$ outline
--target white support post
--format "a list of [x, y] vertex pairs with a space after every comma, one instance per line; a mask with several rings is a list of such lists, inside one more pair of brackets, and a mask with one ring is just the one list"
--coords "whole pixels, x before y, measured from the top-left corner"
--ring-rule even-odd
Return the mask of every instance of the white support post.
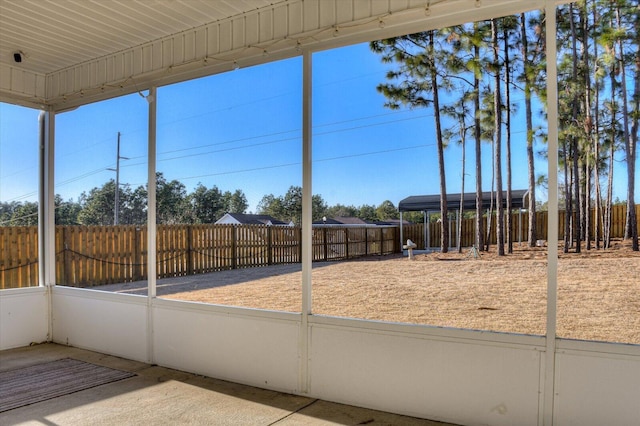
[[55, 285], [55, 187], [54, 183], [55, 147], [55, 113], [48, 110], [45, 114], [45, 155], [44, 174], [45, 178], [44, 191], [44, 229], [45, 257], [44, 261], [45, 265], [45, 271], [44, 273], [45, 281], [44, 285], [50, 287]]
[[302, 248], [302, 307], [301, 326], [299, 343], [300, 365], [299, 388], [301, 393], [309, 393], [309, 373], [308, 368], [309, 346], [309, 332], [308, 317], [312, 312], [312, 294], [311, 283], [312, 261], [312, 238], [313, 234], [312, 223], [312, 91], [312, 55], [311, 51], [304, 51], [303, 56], [303, 90], [302, 127], [303, 131], [302, 138], [302, 222], [302, 236], [301, 240]]
[[154, 333], [153, 304], [156, 297], [157, 265], [156, 228], [156, 154], [157, 88], [151, 87], [146, 98], [148, 102], [148, 187], [147, 214], [147, 242], [148, 252], [147, 261], [148, 283], [147, 312], [147, 354], [148, 362], [152, 364], [155, 362], [154, 358]]
[[545, 426], [553, 425], [554, 413], [555, 377], [556, 329], [557, 321], [557, 276], [558, 254], [558, 175], [558, 127], [557, 120], [558, 116], [557, 69], [556, 2], [552, 0], [547, 0], [545, 7], [546, 31], [547, 102], [548, 120], [548, 208], [549, 215], [548, 230], [547, 297], [546, 343], [544, 388], [542, 406], [543, 412], [542, 421]]
[[53, 335], [52, 287], [55, 283], [55, 195], [54, 177], [55, 117], [54, 113], [50, 111], [42, 111], [39, 116], [39, 196], [38, 211], [38, 252], [39, 286], [46, 287], [48, 332], [47, 340], [52, 341]]
[[45, 249], [45, 237], [46, 229], [44, 225], [46, 221], [45, 209], [44, 207], [46, 203], [45, 190], [47, 181], [45, 171], [45, 166], [47, 159], [47, 151], [46, 147], [47, 143], [46, 136], [46, 113], [41, 111], [38, 118], [39, 134], [39, 177], [38, 200], [38, 285], [43, 288], [46, 282], [45, 275], [45, 260], [46, 256]]

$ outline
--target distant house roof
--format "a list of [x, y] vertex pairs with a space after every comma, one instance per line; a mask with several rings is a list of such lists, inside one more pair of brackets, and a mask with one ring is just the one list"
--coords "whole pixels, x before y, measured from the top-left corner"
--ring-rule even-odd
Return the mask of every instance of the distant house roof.
[[[398, 208], [400, 212], [415, 211], [440, 211], [440, 194], [435, 195], [427, 195], [411, 196], [404, 199], [399, 202]], [[528, 190], [512, 190], [512, 208], [516, 209], [524, 207], [525, 203], [524, 197]], [[472, 193], [464, 193], [463, 209], [467, 210], [473, 210], [476, 206], [476, 195], [473, 191]], [[455, 194], [447, 194], [447, 204], [449, 210], [455, 210], [459, 208], [460, 197], [460, 193]], [[492, 192], [483, 192], [482, 197], [482, 208], [487, 209], [491, 206]], [[503, 206], [506, 207], [506, 190], [503, 193]], [[495, 201], [495, 192], [493, 196]]]
[[227, 213], [217, 221], [216, 220], [216, 224], [244, 224], [265, 225], [269, 225], [290, 226], [293, 224], [290, 222], [288, 223], [277, 219], [272, 217], [268, 215], [246, 214], [231, 213]]
[[400, 219], [385, 219], [385, 220], [377, 222], [376, 223], [376, 224], [381, 225], [394, 225], [398, 226], [402, 223], [404, 225], [410, 225], [411, 223], [410, 221], [404, 220], [400, 221]]
[[318, 224], [335, 225], [342, 225], [343, 223], [338, 221], [338, 220], [331, 218], [326, 218], [326, 219], [314, 221], [313, 223], [314, 225]]
[[364, 225], [368, 223], [368, 222], [356, 217], [345, 217], [339, 216], [332, 219], [342, 224], [359, 225]]
[[369, 225], [373, 224], [356, 217], [344, 217], [338, 216], [333, 218], [324, 218], [321, 220], [317, 220], [312, 223], [315, 225], [326, 225], [341, 226], [348, 225], [353, 226], [355, 225], [360, 226]]

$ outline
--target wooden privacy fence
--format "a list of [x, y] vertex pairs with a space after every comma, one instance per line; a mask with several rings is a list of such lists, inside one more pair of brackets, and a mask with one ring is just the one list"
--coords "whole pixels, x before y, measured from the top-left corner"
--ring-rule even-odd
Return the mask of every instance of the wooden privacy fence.
[[38, 285], [39, 278], [38, 273], [38, 230], [37, 226], [13, 226], [11, 227], [0, 227], [0, 289], [33, 286]]
[[[515, 242], [528, 240], [528, 213], [516, 213], [512, 214], [511, 219], [511, 240]], [[417, 244], [417, 249], [425, 249], [426, 245], [424, 231], [424, 224], [414, 224], [403, 227], [403, 240], [410, 239]], [[475, 243], [475, 217], [461, 220], [461, 247], [472, 247]], [[441, 228], [440, 223], [433, 222], [428, 224], [429, 227], [428, 242], [430, 248], [440, 247], [441, 237]], [[536, 239], [546, 239], [548, 219], [547, 212], [540, 212], [536, 214]], [[449, 222], [449, 247], [455, 247], [457, 243], [458, 233], [456, 220], [453, 215]], [[496, 215], [492, 216], [491, 225], [490, 244], [496, 244]], [[487, 230], [487, 216], [482, 218], [485, 238]], [[564, 212], [560, 212], [561, 214], [560, 223], [564, 223]]]
[[[258, 225], [159, 225], [157, 229], [157, 278], [174, 277], [232, 269], [301, 262], [301, 229], [297, 227], [285, 227]], [[147, 230], [145, 226], [56, 226], [55, 234], [56, 266], [56, 283], [72, 286], [91, 286], [143, 280], [147, 278]], [[400, 252], [399, 228], [394, 226], [332, 227], [314, 227], [312, 245], [313, 261], [343, 260], [368, 255], [383, 255]], [[34, 286], [38, 284], [38, 243], [37, 226], [27, 227], [0, 227], [0, 289]], [[528, 233], [528, 214], [512, 215], [512, 241], [526, 241]], [[626, 211], [626, 205], [615, 205], [612, 211], [612, 238], [623, 238]], [[425, 249], [423, 224], [404, 226], [402, 239], [412, 239], [420, 249]], [[474, 245], [475, 219], [463, 219], [461, 235], [463, 248]], [[546, 240], [548, 220], [547, 211], [536, 214], [537, 239]], [[429, 226], [431, 248], [440, 246], [440, 225], [432, 222]], [[456, 246], [457, 230], [453, 219], [451, 226], [451, 246]], [[564, 211], [559, 213], [559, 236], [562, 240], [564, 226]], [[491, 244], [495, 244], [495, 216], [492, 220]], [[640, 220], [640, 205], [636, 205], [636, 215]], [[592, 214], [591, 235], [594, 227]]]
[[[511, 238], [512, 242], [528, 241], [528, 211], [521, 214], [517, 213], [512, 214], [511, 229]], [[611, 238], [623, 238], [627, 212], [626, 205], [621, 204], [612, 206], [611, 219]], [[410, 239], [417, 244], [417, 249], [425, 249], [424, 224], [411, 224], [403, 227], [403, 240]], [[475, 218], [462, 219], [461, 234], [461, 247], [472, 247], [475, 243]], [[536, 213], [536, 240], [547, 240], [548, 216], [546, 210]], [[429, 247], [440, 247], [441, 235], [440, 223], [429, 223]], [[457, 241], [457, 231], [456, 220], [452, 219], [449, 224], [450, 228], [450, 246], [455, 248]], [[563, 239], [565, 224], [565, 211], [559, 211], [559, 240]], [[496, 218], [494, 214], [491, 224], [491, 239], [490, 244], [496, 244]], [[590, 218], [590, 235], [593, 240], [595, 226], [595, 219], [592, 211]], [[640, 229], [640, 204], [636, 204], [636, 218]], [[487, 217], [483, 217], [484, 232], [486, 237], [487, 223]], [[602, 238], [602, 227], [600, 227], [600, 238]]]
[[[276, 264], [301, 262], [301, 229], [297, 227], [285, 227], [258, 225], [208, 225], [158, 225], [157, 230], [157, 277], [161, 278], [191, 275], [230, 269], [266, 266]], [[55, 235], [56, 259], [56, 284], [87, 287], [114, 283], [131, 282], [147, 279], [147, 226], [56, 226]], [[398, 227], [314, 228], [313, 237], [313, 261], [343, 260], [374, 254], [381, 255], [399, 252]], [[37, 227], [0, 227], [0, 288], [14, 288], [38, 285], [38, 254]]]
[[372, 255], [384, 255], [399, 252], [399, 228], [394, 226], [348, 227], [318, 227], [313, 229], [313, 261], [345, 260], [351, 258]]

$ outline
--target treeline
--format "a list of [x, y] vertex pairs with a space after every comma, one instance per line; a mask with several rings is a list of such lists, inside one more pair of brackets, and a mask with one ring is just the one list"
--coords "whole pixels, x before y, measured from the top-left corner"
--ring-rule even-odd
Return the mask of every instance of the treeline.
[[[395, 205], [387, 199], [377, 206], [364, 204], [360, 206], [337, 204], [329, 207], [320, 194], [316, 194], [312, 196], [312, 221], [318, 221], [325, 217], [331, 218], [336, 217], [356, 217], [368, 222], [382, 221], [399, 218], [399, 212]], [[300, 224], [302, 216], [302, 188], [299, 186], [291, 186], [285, 194], [281, 196], [267, 195], [262, 198], [257, 207], [257, 213], [262, 214], [266, 214], [285, 221], [291, 220], [296, 224]]]
[[[535, 245], [536, 186], [546, 182], [546, 176], [534, 169], [535, 147], [542, 147], [537, 154], [546, 158], [547, 150], [545, 129], [547, 88], [544, 10], [370, 42], [371, 50], [380, 55], [382, 62], [390, 64], [386, 82], [376, 87], [386, 98], [388, 108], [427, 108], [433, 112], [439, 171], [442, 215], [458, 206], [447, 206], [447, 192], [466, 192], [464, 178], [466, 174], [474, 176], [476, 197], [476, 247], [483, 249], [494, 231], [498, 254], [511, 250], [509, 203], [511, 190], [513, 149], [526, 149], [529, 207], [529, 245]], [[637, 0], [583, 0], [557, 7], [557, 54], [558, 74], [558, 117], [559, 135], [559, 192], [565, 204], [560, 207], [567, 211], [564, 236], [564, 250], [580, 250], [582, 240], [587, 242], [586, 247], [608, 245], [610, 237], [614, 174], [626, 172], [628, 213], [625, 236], [633, 239], [633, 249], [638, 251], [638, 234], [635, 217], [634, 183], [636, 154], [640, 117], [640, 6]], [[448, 191], [444, 169], [447, 144], [460, 143], [463, 154], [461, 190]], [[481, 202], [482, 186], [482, 175], [490, 172], [497, 218], [495, 230], [482, 228]], [[526, 139], [514, 140], [512, 116], [519, 107], [525, 111]], [[465, 172], [464, 153], [468, 142], [476, 156], [473, 173]], [[442, 221], [442, 250], [447, 251], [448, 222]], [[492, 159], [490, 171], [483, 170], [482, 155], [489, 152]], [[591, 235], [586, 224], [595, 221], [604, 232]], [[525, 100], [519, 103], [513, 101], [516, 93]], [[616, 170], [622, 161], [627, 170]], [[588, 217], [593, 208], [595, 217]]]
[[[161, 172], [156, 174], [156, 190], [157, 220], [159, 224], [186, 224], [213, 223], [227, 212], [241, 213], [246, 211], [248, 204], [245, 194], [240, 190], [223, 192], [215, 186], [208, 188], [201, 184], [197, 185], [193, 192], [188, 193], [185, 185], [177, 180], [167, 181]], [[60, 195], [55, 195], [55, 222], [59, 225], [116, 225], [116, 182], [112, 179], [103, 185], [82, 193], [76, 202], [72, 199], [64, 201]], [[130, 187], [126, 184], [119, 187], [118, 200], [117, 225], [130, 225], [147, 224], [147, 186]], [[0, 226], [23, 226], [36, 225], [38, 221], [38, 202], [0, 202]]]
[[[242, 190], [222, 191], [215, 186], [208, 188], [200, 183], [191, 193], [187, 192], [185, 185], [176, 180], [167, 181], [161, 173], [156, 176], [156, 190], [157, 220], [159, 224], [199, 224], [214, 223], [226, 213], [246, 213], [248, 208], [247, 198]], [[115, 180], [110, 180], [101, 187], [82, 193], [77, 201], [71, 199], [64, 201], [60, 195], [55, 195], [55, 223], [59, 225], [114, 225], [116, 221], [115, 208], [116, 203]], [[320, 195], [313, 195], [313, 220], [320, 220], [324, 217], [334, 217], [341, 216], [358, 217], [366, 221], [374, 221], [399, 218], [399, 212], [391, 201], [385, 201], [378, 205], [347, 206], [343, 205], [328, 206]], [[271, 194], [265, 195], [258, 204], [256, 213], [269, 215], [286, 222], [292, 221], [300, 225], [302, 214], [302, 188], [298, 186], [291, 186], [286, 194], [278, 196]], [[144, 185], [133, 189], [126, 185], [119, 187], [118, 200], [119, 207], [117, 225], [137, 225], [147, 224], [147, 190]], [[0, 202], [0, 226], [27, 226], [36, 225], [38, 221], [38, 202]]]

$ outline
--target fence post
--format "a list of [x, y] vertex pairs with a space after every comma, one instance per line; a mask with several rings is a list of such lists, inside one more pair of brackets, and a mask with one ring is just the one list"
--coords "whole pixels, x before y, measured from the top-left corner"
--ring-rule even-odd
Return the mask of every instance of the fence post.
[[134, 282], [142, 279], [142, 259], [141, 253], [142, 251], [140, 239], [140, 227], [136, 225], [135, 229], [133, 241], [133, 251], [132, 255], [133, 271], [133, 275], [132, 279]]
[[268, 226], [267, 229], [267, 261], [268, 265], [272, 265], [273, 263], [273, 252], [272, 245], [273, 243], [272, 226]]
[[368, 229], [365, 224], [364, 230], [365, 234], [365, 256], [369, 255], [368, 254]]
[[346, 228], [344, 229], [345, 233], [345, 252], [346, 258], [348, 261], [349, 257], [349, 232], [348, 228]]
[[193, 225], [187, 225], [187, 248], [186, 246], [187, 252], [187, 275], [194, 275], [193, 254], [193, 246], [192, 242], [193, 238]]
[[380, 256], [382, 256], [384, 251], [383, 249], [384, 241], [384, 235], [383, 228], [381, 228], [379, 229], [380, 235], [380, 253], [379, 251]]
[[397, 228], [393, 228], [393, 242], [394, 240], [393, 252], [396, 253], [401, 252], [401, 246], [399, 242], [397, 241], [400, 241], [398, 237], [399, 237], [398, 234], [400, 230], [400, 227], [395, 227]]
[[71, 283], [70, 280], [71, 268], [70, 261], [68, 253], [68, 241], [69, 237], [68, 235], [70, 228], [64, 225], [63, 230], [63, 248], [62, 246], [63, 251], [64, 277], [64, 284], [70, 287]]
[[328, 259], [328, 251], [327, 232], [327, 227], [323, 228], [323, 237], [324, 255], [324, 260], [327, 261]]
[[236, 269], [237, 267], [237, 229], [236, 225], [231, 225], [232, 227], [231, 249], [231, 269]]

